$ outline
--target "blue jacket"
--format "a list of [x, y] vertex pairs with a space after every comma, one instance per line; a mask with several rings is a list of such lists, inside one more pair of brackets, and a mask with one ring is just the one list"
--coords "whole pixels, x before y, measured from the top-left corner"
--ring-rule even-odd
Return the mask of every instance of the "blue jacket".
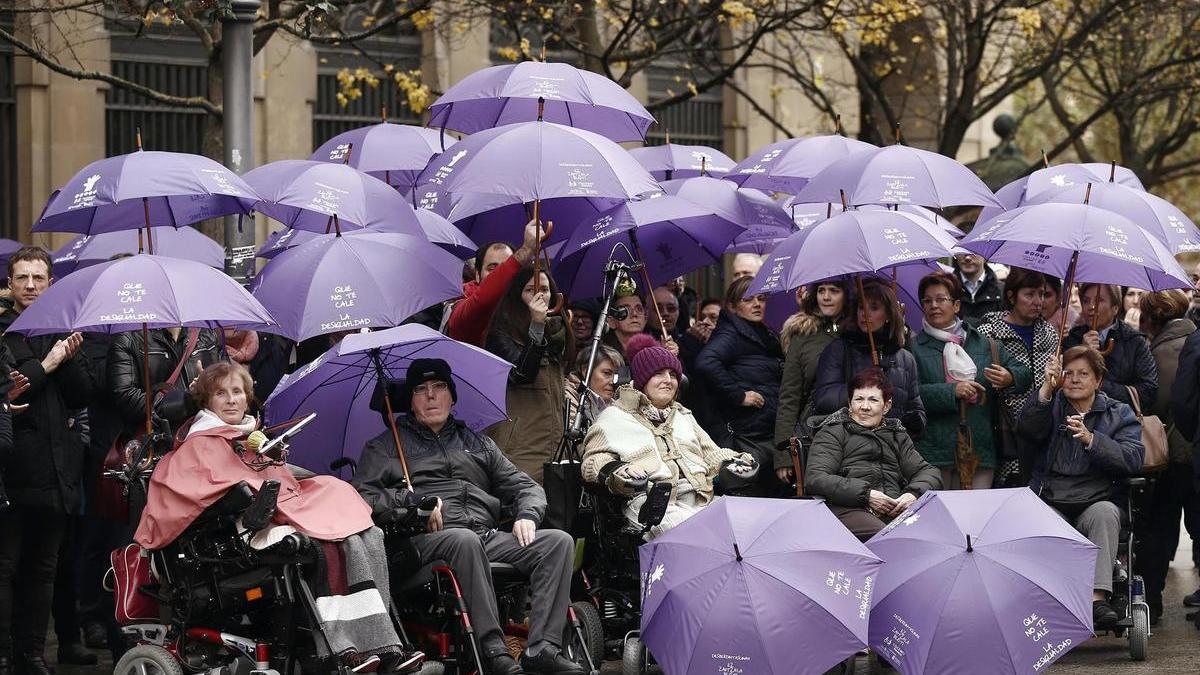
[[[733, 432], [743, 436], [770, 437], [773, 433], [782, 372], [783, 354], [781, 344], [764, 324], [753, 324], [723, 309], [717, 326], [708, 342], [696, 357], [695, 366], [697, 372], [704, 380], [708, 392], [715, 397], [723, 415]], [[766, 401], [762, 408], [741, 406], [746, 391], [757, 391]]]
[[[872, 365], [869, 346], [865, 334], [850, 329], [827, 345], [818, 360], [813, 395], [814, 412], [818, 415], [830, 414], [847, 406], [849, 381], [858, 372]], [[892, 343], [877, 340], [877, 349], [882, 352], [880, 366], [894, 387], [892, 405], [887, 417], [899, 419], [908, 433], [915, 438], [924, 432], [928, 420], [920, 394], [920, 385], [917, 363], [912, 353]]]

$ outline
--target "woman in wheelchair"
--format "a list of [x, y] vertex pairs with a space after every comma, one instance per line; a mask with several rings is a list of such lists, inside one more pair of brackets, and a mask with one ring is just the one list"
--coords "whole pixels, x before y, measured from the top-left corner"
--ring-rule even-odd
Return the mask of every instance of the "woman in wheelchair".
[[1061, 360], [1053, 358], [1046, 364], [1043, 385], [1031, 395], [1018, 418], [1017, 430], [1026, 448], [1032, 449], [1030, 488], [1100, 549], [1096, 563], [1093, 599], [1093, 622], [1097, 630], [1109, 629], [1121, 619], [1109, 602], [1113, 587], [1113, 572], [1121, 526], [1121, 508], [1117, 505], [1127, 498], [1121, 480], [1140, 472], [1144, 459], [1144, 447], [1141, 440], [1141, 425], [1130, 407], [1107, 396], [1100, 388], [1106, 370], [1104, 357], [1096, 349], [1082, 345], [1067, 349]]
[[886, 416], [892, 405], [893, 386], [887, 375], [878, 367], [869, 367], [854, 375], [849, 384], [850, 393], [847, 407], [813, 422], [817, 425], [807, 459], [805, 487], [809, 495], [825, 498], [829, 508], [855, 536], [864, 541], [872, 537], [890, 521], [899, 517], [924, 491], [941, 489], [941, 473], [920, 455], [899, 419]]
[[[298, 541], [307, 549], [305, 538], [313, 541], [312, 549], [323, 554], [328, 578], [314, 580], [316, 588], [330, 590], [317, 600], [314, 609], [333, 654], [339, 656], [343, 665], [361, 669], [364, 663], [391, 672], [405, 672], [420, 665], [420, 657], [404, 654], [386, 605], [390, 602], [382, 533], [373, 525], [370, 508], [350, 485], [334, 477], [320, 476], [297, 480], [285, 464], [286, 458], [259, 454], [247, 437], [256, 430], [257, 421], [247, 413], [253, 385], [249, 372], [241, 364], [222, 362], [206, 367], [190, 391], [202, 410], [178, 430], [174, 450], [162, 458], [151, 477], [146, 506], [134, 538], [140, 546], [151, 551], [170, 546], [209, 507], [221, 500], [231, 489], [245, 483], [259, 495], [255, 507], [266, 497], [268, 515], [271, 511], [271, 493], [275, 492], [273, 515], [262, 531], [242, 533], [253, 549], [266, 549], [284, 540]], [[238, 522], [239, 531], [252, 521], [248, 510]]]
[[649, 493], [645, 489], [647, 482], [669, 481], [673, 487], [663, 520], [647, 532], [646, 539], [653, 538], [678, 525], [714, 499], [714, 479], [728, 463], [731, 478], [750, 480], [758, 468], [751, 455], [718, 447], [696, 421], [691, 412], [676, 401], [683, 368], [679, 360], [651, 337], [643, 334], [635, 336], [626, 344], [633, 384], [621, 386], [613, 403], [601, 413], [585, 437], [582, 470], [584, 481], [603, 484], [615, 494], [630, 498], [625, 507], [625, 515], [633, 526], [638, 526], [638, 514]]

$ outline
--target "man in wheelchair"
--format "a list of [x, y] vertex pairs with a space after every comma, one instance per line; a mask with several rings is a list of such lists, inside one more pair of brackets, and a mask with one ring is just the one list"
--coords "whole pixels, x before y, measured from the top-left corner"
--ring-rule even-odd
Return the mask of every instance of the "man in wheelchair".
[[[469, 429], [449, 412], [458, 397], [449, 364], [440, 359], [415, 359], [403, 383], [388, 389], [396, 411], [409, 413], [397, 422], [403, 450], [397, 448], [389, 431], [370, 441], [362, 452], [353, 482], [381, 526], [401, 525], [424, 530], [410, 538], [422, 562], [444, 561], [454, 569], [474, 621], [479, 641], [494, 674], [545, 673], [572, 675], [585, 672], [561, 654], [561, 641], [568, 615], [574, 546], [571, 536], [560, 530], [537, 528], [547, 506], [544, 490], [506, 458], [491, 439]], [[509, 654], [502, 636], [489, 562], [509, 563], [530, 576], [531, 612], [528, 646], [518, 665]], [[503, 512], [515, 515], [511, 532], [500, 529]], [[407, 486], [399, 452], [404, 452], [412, 484]]]
[[1086, 345], [1068, 349], [1061, 360], [1054, 358], [1047, 362], [1044, 381], [1039, 390], [1031, 394], [1018, 419], [1018, 432], [1027, 448], [1038, 448], [1032, 459], [1030, 488], [1100, 549], [1096, 563], [1093, 600], [1093, 623], [1097, 632], [1113, 628], [1121, 618], [1109, 601], [1113, 588], [1113, 570], [1118, 548], [1122, 518], [1120, 504], [1128, 498], [1120, 481], [1140, 472], [1144, 459], [1140, 424], [1130, 406], [1106, 396], [1099, 388], [1106, 369], [1103, 355]]

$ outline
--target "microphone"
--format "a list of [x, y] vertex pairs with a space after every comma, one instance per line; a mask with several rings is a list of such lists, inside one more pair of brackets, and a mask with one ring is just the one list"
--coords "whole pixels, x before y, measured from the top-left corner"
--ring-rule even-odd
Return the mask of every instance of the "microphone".
[[246, 449], [254, 453], [258, 453], [259, 449], [270, 440], [266, 434], [260, 430], [254, 430], [247, 437], [244, 444]]
[[[259, 456], [269, 453], [270, 451], [283, 444], [289, 439], [297, 434], [317, 417], [317, 413], [314, 412], [305, 417], [276, 437], [259, 446], [255, 453]], [[247, 438], [248, 444], [250, 439]]]
[[639, 261], [631, 264], [622, 262], [611, 258], [607, 263], [604, 272], [610, 275], [620, 271], [633, 272], [640, 271], [643, 267], [643, 263]]

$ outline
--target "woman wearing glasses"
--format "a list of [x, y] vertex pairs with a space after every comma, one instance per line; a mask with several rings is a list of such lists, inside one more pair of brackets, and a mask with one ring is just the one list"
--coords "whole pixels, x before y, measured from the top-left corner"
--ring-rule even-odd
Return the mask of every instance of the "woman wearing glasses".
[[[917, 449], [928, 462], [941, 470], [943, 484], [948, 488], [991, 488], [995, 459], [992, 421], [996, 406], [1003, 404], [998, 393], [1016, 396], [1026, 393], [1032, 380], [1031, 370], [1001, 345], [996, 344], [997, 363], [993, 363], [992, 342], [957, 316], [961, 308], [962, 288], [956, 276], [936, 272], [923, 278], [918, 287], [924, 316], [921, 332], [917, 334], [913, 350], [918, 366], [920, 395], [927, 415], [926, 433], [917, 441]], [[955, 464], [960, 421], [965, 421], [970, 429], [971, 448], [979, 462], [969, 485], [962, 484]]]

